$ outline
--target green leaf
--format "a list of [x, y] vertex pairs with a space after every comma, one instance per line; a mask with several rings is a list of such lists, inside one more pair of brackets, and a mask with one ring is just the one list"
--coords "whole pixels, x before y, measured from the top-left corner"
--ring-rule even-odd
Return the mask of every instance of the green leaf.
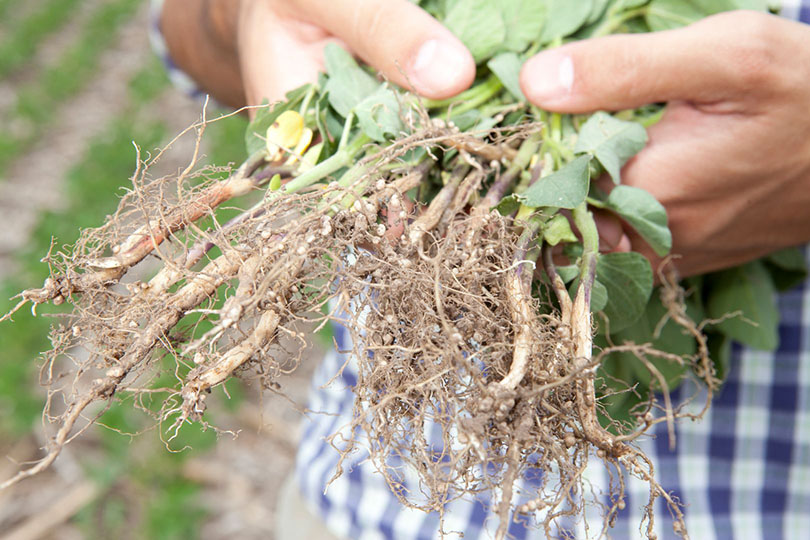
[[768, 0], [652, 0], [649, 5], [646, 19], [648, 24], [653, 31], [658, 31], [682, 27], [697, 21], [708, 16], [722, 12], [740, 9], [767, 11], [768, 7]]
[[492, 4], [499, 4], [506, 31], [506, 36], [502, 45], [505, 50], [516, 52], [522, 52], [533, 42], [537, 39], [546, 19], [547, 11], [547, 2], [543, 0], [501, 0]]
[[361, 68], [350, 54], [338, 45], [331, 43], [324, 48], [325, 65], [328, 77], [324, 90], [328, 93], [329, 101], [333, 108], [345, 118], [358, 105], [369, 96], [375, 92], [380, 85], [373, 77]]
[[[659, 329], [659, 325], [667, 318], [668, 310], [662, 303], [658, 294], [652, 294], [642, 316], [633, 324], [611, 336], [612, 342], [618, 345], [627, 343], [639, 345], [649, 343], [657, 350], [681, 356], [688, 362], [688, 357], [696, 353], [697, 347], [694, 337], [684, 332], [682, 328], [670, 319]], [[682, 364], [662, 358], [648, 357], [648, 359], [664, 378], [670, 391], [677, 387], [688, 370], [688, 364]], [[635, 379], [642, 385], [642, 389], [658, 385], [658, 381], [653, 379], [650, 370], [631, 352], [615, 352], [610, 355], [621, 362], [628, 362]], [[656, 335], [657, 330], [661, 331]]]
[[544, 224], [542, 229], [543, 235], [543, 240], [553, 247], [562, 242], [576, 242], [578, 239], [572, 230], [568, 218], [560, 214], [557, 214]]
[[614, 187], [607, 200], [607, 207], [618, 214], [633, 227], [659, 256], [667, 255], [672, 247], [672, 236], [667, 224], [666, 210], [653, 196], [643, 189], [622, 185]]
[[380, 87], [378, 90], [358, 104], [355, 111], [359, 124], [364, 133], [374, 140], [380, 142], [385, 142], [387, 136], [397, 136], [403, 129], [400, 113], [400, 104], [394, 91], [385, 87]]
[[[637, 321], [644, 312], [653, 288], [653, 272], [647, 259], [639, 253], [630, 252], [628, 253], [612, 253], [600, 255], [597, 261], [596, 275], [600, 282], [606, 287], [609, 300], [608, 304], [603, 310], [609, 324], [610, 333], [621, 331]], [[604, 322], [600, 320], [600, 326], [604, 326]]]
[[[605, 286], [597, 280], [594, 280], [591, 291], [590, 306], [590, 311], [594, 313], [601, 311], [605, 308], [609, 301], [608, 292]], [[569, 286], [568, 290], [572, 300], [574, 299], [580, 282], [579, 278], [577, 276]]]
[[593, 24], [600, 20], [605, 14], [607, 7], [611, 0], [594, 0], [592, 3], [592, 8], [590, 13], [586, 21], [586, 24]]
[[779, 314], [775, 300], [776, 290], [773, 282], [764, 264], [758, 260], [745, 265], [712, 274], [708, 278], [707, 290], [710, 291], [707, 303], [708, 316], [713, 319], [725, 319], [714, 327], [729, 337], [743, 344], [756, 349], [771, 350], [776, 348], [779, 340], [778, 331]]
[[[276, 118], [284, 112], [295, 109], [301, 104], [305, 96], [312, 86], [310, 83], [287, 93], [284, 101], [278, 102], [271, 106], [258, 108], [255, 118], [248, 125], [245, 135], [245, 142], [248, 155], [251, 155], [265, 147], [266, 144], [265, 139], [268, 128], [275, 122]], [[264, 100], [262, 105], [268, 105], [268, 101]]]
[[620, 183], [620, 172], [625, 163], [645, 146], [647, 141], [647, 134], [644, 127], [635, 122], [620, 120], [607, 113], [599, 112], [590, 117], [581, 129], [574, 149], [576, 153], [589, 153], [596, 157], [601, 164], [611, 176], [616, 184]]
[[479, 63], [495, 54], [505, 41], [507, 36], [506, 26], [498, 3], [490, 0], [457, 0], [450, 7], [444, 22], [445, 26], [462, 41], [472, 54], [476, 62]]
[[593, 0], [546, 0], [547, 8], [546, 22], [542, 30], [540, 37], [540, 43], [547, 43], [558, 38], [563, 38], [574, 33], [585, 24], [591, 14], [593, 7]]
[[654, 0], [649, 4], [646, 20], [652, 31], [658, 31], [682, 27], [692, 23], [709, 15], [710, 13], [704, 12], [702, 7], [691, 1], [687, 0]]
[[706, 334], [707, 338], [707, 344], [709, 352], [709, 356], [713, 364], [716, 378], [722, 381], [727, 377], [731, 367], [732, 339], [720, 333], [714, 332], [710, 332]]
[[519, 210], [521, 204], [515, 195], [510, 195], [503, 198], [494, 208], [497, 211], [503, 216], [508, 216], [513, 214]]
[[770, 254], [763, 259], [774, 282], [778, 290], [783, 291], [789, 290], [803, 282], [807, 277], [808, 271], [804, 255], [800, 249], [796, 248], [790, 248]]
[[535, 208], [542, 207], [552, 207], [573, 209], [584, 201], [587, 195], [589, 186], [589, 168], [590, 156], [580, 156], [557, 171], [539, 180], [522, 194], [518, 195], [519, 200], [528, 206]]
[[577, 265], [571, 264], [572, 265], [560, 266], [556, 268], [558, 274], [565, 283], [568, 283], [577, 278], [579, 274], [579, 269]]
[[472, 129], [481, 118], [480, 110], [474, 109], [451, 117], [450, 119], [460, 131], [468, 131]]
[[526, 97], [522, 92], [519, 81], [519, 76], [522, 65], [523, 64], [518, 55], [512, 52], [498, 54], [486, 64], [492, 72], [497, 76], [504, 86], [514, 97], [520, 101], [526, 101]]

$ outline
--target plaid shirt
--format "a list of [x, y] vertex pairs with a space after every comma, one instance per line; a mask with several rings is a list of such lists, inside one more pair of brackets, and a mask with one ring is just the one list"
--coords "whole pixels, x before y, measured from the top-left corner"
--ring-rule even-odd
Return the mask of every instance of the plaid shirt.
[[[810, 538], [810, 282], [778, 297], [781, 316], [779, 348], [773, 353], [734, 347], [731, 371], [705, 418], [698, 422], [683, 421], [676, 425], [677, 448], [670, 452], [664, 423], [638, 444], [654, 461], [657, 477], [663, 487], [685, 504], [686, 523], [691, 538], [698, 540], [768, 540]], [[343, 464], [344, 474], [323, 491], [336, 469], [339, 454], [323, 440], [350, 423], [356, 374], [351, 361], [339, 379], [325, 386], [347, 361], [341, 354], [329, 353], [313, 377], [309, 409], [328, 414], [311, 414], [304, 423], [296, 464], [296, 476], [303, 496], [315, 514], [321, 516], [336, 537], [365, 540], [394, 538], [404, 540], [430, 539], [438, 537], [439, 518], [436, 513], [427, 514], [402, 507], [364, 454], [356, 453]], [[444, 530], [466, 540], [493, 537], [498, 520], [487, 511], [489, 501], [455, 501], [446, 508]], [[626, 508], [608, 534], [617, 539], [642, 538], [639, 524], [649, 496], [646, 483], [628, 477]], [[598, 460], [593, 460], [585, 475], [594, 493], [607, 493], [607, 472]], [[784, 0], [781, 15], [810, 23], [810, 0]], [[657, 504], [655, 529], [659, 539], [675, 537], [669, 512], [660, 498]], [[189, 79], [171, 65], [158, 32], [153, 32], [153, 40], [180, 86], [190, 90]], [[513, 522], [509, 532], [515, 539], [544, 539], [544, 532]], [[598, 535], [602, 518], [597, 509], [591, 506], [586, 521], [593, 524], [589, 537]], [[338, 328], [335, 335], [341, 349], [348, 349], [348, 337]], [[570, 524], [577, 538], [588, 538], [582, 523]], [[672, 395], [675, 402], [685, 398], [683, 387]], [[415, 478], [410, 486], [412, 493], [419, 493]], [[693, 408], [698, 410], [702, 401], [698, 397]], [[805, 250], [810, 265], [810, 249]]]

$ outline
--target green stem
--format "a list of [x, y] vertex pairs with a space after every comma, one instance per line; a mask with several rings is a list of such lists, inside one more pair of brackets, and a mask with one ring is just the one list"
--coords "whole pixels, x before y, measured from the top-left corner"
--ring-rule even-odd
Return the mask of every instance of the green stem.
[[282, 189], [273, 193], [294, 193], [311, 185], [321, 180], [334, 173], [342, 168], [349, 166], [364, 145], [371, 141], [366, 135], [361, 134], [343, 148], [339, 150], [333, 155], [284, 185]]
[[644, 6], [642, 7], [626, 11], [615, 16], [608, 17], [607, 20], [594, 30], [590, 37], [600, 37], [609, 35], [614, 33], [622, 27], [627, 22], [635, 18], [646, 15], [648, 11], [648, 6]]
[[343, 150], [348, 143], [348, 140], [350, 135], [352, 126], [354, 119], [354, 112], [350, 112], [346, 118], [344, 126], [338, 146], [338, 151]]
[[317, 90], [317, 85], [312, 84], [306, 94], [302, 103], [300, 110], [300, 115], [305, 118], [308, 112], [309, 106]]
[[494, 75], [492, 75], [482, 83], [473, 86], [473, 87], [457, 96], [443, 100], [424, 100], [423, 102], [426, 108], [431, 110], [440, 109], [447, 109], [447, 111], [442, 111], [443, 114], [452, 110], [453, 115], [461, 114], [475, 108], [491, 99], [500, 92], [503, 86], [499, 79]]
[[584, 294], [585, 304], [590, 305], [590, 300], [592, 285], [595, 277], [596, 261], [599, 250], [599, 239], [598, 230], [593, 215], [588, 208], [587, 203], [584, 202], [572, 210], [572, 215], [574, 223], [582, 236], [583, 251], [581, 259], [580, 274], [580, 283], [577, 295]]

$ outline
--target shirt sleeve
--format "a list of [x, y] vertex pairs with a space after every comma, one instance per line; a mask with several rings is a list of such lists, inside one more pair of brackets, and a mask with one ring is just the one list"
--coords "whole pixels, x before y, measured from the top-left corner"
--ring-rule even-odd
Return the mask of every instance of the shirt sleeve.
[[782, 0], [781, 3], [780, 10], [780, 14], [787, 18], [803, 22], [810, 24], [810, 0]]
[[205, 94], [187, 74], [175, 64], [170, 55], [162, 31], [160, 21], [164, 0], [151, 0], [150, 6], [149, 29], [149, 35], [151, 46], [155, 54], [161, 59], [174, 86], [188, 95], [199, 99], [203, 99]]

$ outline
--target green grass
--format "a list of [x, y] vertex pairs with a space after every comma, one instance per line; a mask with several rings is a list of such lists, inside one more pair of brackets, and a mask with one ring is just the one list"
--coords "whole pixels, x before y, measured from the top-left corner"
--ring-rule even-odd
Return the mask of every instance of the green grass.
[[[13, 25], [8, 31], [7, 38], [0, 43], [0, 78], [4, 78], [27, 63], [35, 54], [41, 41], [67, 23], [79, 4], [79, 0], [49, 0], [41, 4], [38, 9], [22, 20]], [[0, 18], [8, 7], [0, 4]]]
[[119, 0], [102, 5], [82, 27], [79, 39], [66, 50], [55, 63], [44, 71], [39, 78], [18, 90], [18, 98], [6, 123], [15, 122], [26, 126], [17, 133], [7, 130], [0, 131], [0, 176], [4, 173], [13, 160], [26, 151], [44, 132], [62, 103], [82, 90], [98, 68], [98, 62], [102, 54], [114, 41], [118, 28], [129, 19], [141, 4], [140, 0]]
[[10, 15], [11, 8], [16, 5], [19, 5], [19, 0], [0, 0], [0, 28], [5, 28], [11, 24], [8, 23], [15, 23], [14, 17]]
[[[104, 487], [105, 495], [81, 511], [74, 520], [86, 538], [107, 538], [124, 537], [158, 539], [197, 538], [206, 514], [198, 499], [199, 487], [181, 476], [182, 461], [213, 446], [217, 436], [196, 426], [185, 426], [172, 448], [193, 448], [177, 454], [167, 451], [153, 429], [134, 440], [118, 432], [137, 433], [153, 421], [132, 406], [131, 399], [112, 405], [101, 420], [109, 429], [100, 428], [95, 434], [102, 447], [101, 458], [85, 464], [88, 474]], [[64, 187], [65, 199], [62, 210], [42, 214], [25, 253], [19, 254], [20, 272], [5, 283], [0, 283], [0, 312], [5, 312], [12, 304], [7, 298], [24, 288], [38, 286], [47, 275], [47, 267], [39, 261], [55, 236], [57, 245], [75, 242], [80, 228], [96, 226], [117, 206], [116, 192], [126, 184], [134, 165], [133, 139], [145, 150], [158, 147], [176, 134], [169, 132], [162, 120], [150, 120], [149, 109], [168, 86], [168, 79], [156, 58], [129, 81], [129, 103], [110, 121], [106, 129], [88, 145], [80, 162], [67, 173]], [[47, 332], [53, 319], [36, 317], [25, 311], [16, 314], [14, 323], [0, 325], [0, 438], [9, 440], [41, 428], [42, 394], [36, 390], [39, 352], [48, 348]], [[94, 72], [91, 45], [105, 42], [95, 31], [67, 50], [65, 67], [53, 66], [32, 89], [40, 98], [21, 96], [17, 112], [34, 121], [40, 133], [46, 130], [52, 115], [66, 93], [79, 92]], [[245, 158], [243, 139], [246, 121], [239, 116], [211, 124], [205, 132], [209, 148], [208, 161], [216, 164], [239, 163]], [[94, 16], [96, 25], [114, 16], [120, 25], [136, 3], [125, 0]], [[238, 404], [242, 393], [239, 384], [228, 384], [234, 398], [230, 406]], [[0, 153], [0, 167], [8, 164], [14, 155]], [[31, 141], [16, 140], [16, 152], [23, 151]], [[167, 384], [173, 372], [168, 365], [161, 376]], [[58, 312], [60, 308], [42, 306], [39, 313]], [[22, 107], [25, 103], [37, 103], [40, 109]], [[9, 140], [0, 135], [0, 146]], [[113, 34], [109, 24], [104, 31]]]

